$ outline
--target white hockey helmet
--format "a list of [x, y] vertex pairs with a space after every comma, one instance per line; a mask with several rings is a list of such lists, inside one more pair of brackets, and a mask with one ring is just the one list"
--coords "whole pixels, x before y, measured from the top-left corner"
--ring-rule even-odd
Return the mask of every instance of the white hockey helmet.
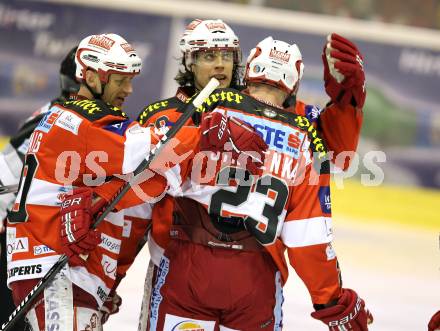
[[91, 69], [97, 72], [102, 83], [107, 83], [110, 74], [116, 73], [119, 74], [139, 74], [142, 66], [142, 61], [133, 47], [123, 38], [116, 34], [102, 34], [98, 35], [92, 35], [85, 38], [80, 42], [75, 56], [76, 68], [76, 77], [78, 81], [82, 82], [85, 78], [86, 69]]
[[271, 37], [267, 37], [258, 44], [250, 53], [247, 60], [245, 78], [246, 82], [263, 83], [277, 87], [288, 93], [289, 95], [293, 93], [298, 83], [301, 79], [303, 74], [304, 66], [302, 62], [302, 56], [298, 47], [295, 43], [291, 45], [283, 41], [275, 40]]
[[230, 50], [234, 51], [234, 63], [238, 64], [241, 60], [241, 51], [238, 38], [232, 29], [220, 19], [214, 20], [204, 20], [196, 19], [187, 25], [187, 26], [180, 40], [180, 49], [185, 59], [186, 68], [189, 70], [192, 63], [194, 63], [195, 57], [195, 53], [199, 51], [210, 50]]

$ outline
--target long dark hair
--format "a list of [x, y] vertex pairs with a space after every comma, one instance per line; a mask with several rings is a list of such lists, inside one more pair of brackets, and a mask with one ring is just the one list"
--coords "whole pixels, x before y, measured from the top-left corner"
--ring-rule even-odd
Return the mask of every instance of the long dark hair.
[[[195, 83], [194, 82], [194, 74], [186, 68], [185, 57], [184, 55], [180, 60], [180, 66], [185, 69], [180, 69], [174, 79], [178, 84], [181, 87], [187, 86], [194, 87]], [[243, 85], [244, 70], [244, 66], [239, 63], [234, 63], [232, 76], [231, 83], [229, 87], [237, 89], [241, 89]]]

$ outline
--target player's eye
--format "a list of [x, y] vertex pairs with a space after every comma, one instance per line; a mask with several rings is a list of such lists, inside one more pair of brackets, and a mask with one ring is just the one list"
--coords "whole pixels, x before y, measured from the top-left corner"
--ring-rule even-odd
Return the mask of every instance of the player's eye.
[[226, 61], [232, 61], [233, 59], [233, 52], [229, 51], [222, 51], [221, 55], [223, 60]]
[[203, 55], [203, 59], [207, 61], [211, 61], [215, 59], [215, 54], [211, 53], [206, 53]]

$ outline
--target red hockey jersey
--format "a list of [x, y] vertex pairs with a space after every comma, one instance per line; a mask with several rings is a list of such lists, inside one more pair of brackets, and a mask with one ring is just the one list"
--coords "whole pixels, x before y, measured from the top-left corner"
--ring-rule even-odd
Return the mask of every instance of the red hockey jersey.
[[[114, 183], [101, 185], [109, 177], [131, 173], [144, 158], [159, 138], [148, 128], [141, 128], [137, 122], [132, 122], [118, 109], [96, 100], [76, 100], [53, 106], [40, 121], [30, 139], [29, 147], [26, 155], [18, 194], [13, 208], [8, 218], [8, 244], [11, 249], [8, 255], [8, 284], [21, 280], [41, 278], [59, 258], [60, 244], [60, 221], [59, 214], [61, 199], [73, 187], [88, 186], [97, 187], [97, 191], [109, 199], [115, 193], [110, 188], [116, 187]], [[69, 267], [69, 276], [73, 283], [82, 288], [94, 296], [98, 304], [102, 304], [113, 285], [117, 274], [124, 274], [130, 263], [130, 257], [120, 255], [124, 239], [134, 232], [139, 236], [143, 236], [142, 229], [134, 228], [131, 222], [136, 219], [149, 217], [151, 210], [147, 204], [137, 207], [110, 214], [98, 227], [102, 234], [102, 242], [89, 256], [85, 267]], [[166, 176], [156, 175], [147, 182], [141, 185], [143, 192], [152, 198], [160, 195], [167, 187]], [[133, 207], [145, 202], [134, 192], [129, 192], [120, 205], [126, 207]], [[193, 140], [198, 138], [198, 129], [190, 128], [194, 134], [182, 131], [182, 136], [193, 144]], [[127, 250], [133, 253], [135, 245]], [[179, 146], [186, 146], [184, 141]]]
[[[191, 173], [184, 174], [179, 185], [169, 192], [171, 196], [189, 198], [204, 206], [210, 215], [242, 217], [249, 231], [271, 254], [286, 282], [288, 274], [287, 263], [284, 254], [287, 250], [290, 262], [307, 286], [315, 304], [324, 304], [339, 295], [340, 288], [339, 273], [336, 256], [331, 246], [332, 234], [331, 207], [329, 181], [329, 161], [318, 161], [326, 155], [326, 148], [310, 120], [285, 110], [275, 109], [248, 96], [231, 89], [216, 91], [207, 102], [206, 107], [239, 119], [254, 127], [256, 131], [262, 135], [269, 147], [269, 153], [266, 157], [265, 170], [262, 177], [254, 178], [250, 182], [239, 175], [235, 165], [222, 163], [222, 156], [208, 156], [199, 154], [192, 160]], [[153, 211], [153, 227], [149, 242], [152, 258], [157, 263], [169, 239], [169, 230], [172, 223], [172, 211], [175, 203], [170, 196], [155, 205]], [[169, 110], [155, 113], [151, 118], [156, 127], [163, 127], [171, 124], [179, 117], [179, 111], [168, 103]], [[213, 172], [207, 171], [212, 160], [218, 160]], [[321, 167], [324, 171], [319, 173]]]

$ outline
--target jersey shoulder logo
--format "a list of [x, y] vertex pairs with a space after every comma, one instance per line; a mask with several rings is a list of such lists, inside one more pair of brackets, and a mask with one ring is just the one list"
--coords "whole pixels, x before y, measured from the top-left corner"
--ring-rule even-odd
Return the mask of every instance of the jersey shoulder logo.
[[327, 156], [327, 150], [323, 138], [319, 134], [317, 130], [312, 123], [307, 117], [296, 115], [294, 118], [294, 124], [299, 128], [307, 132], [309, 138], [311, 143], [312, 151], [319, 154], [317, 158], [322, 159]]
[[67, 109], [79, 114], [87, 119], [92, 122], [100, 119], [106, 116], [111, 115], [127, 118], [127, 116], [120, 108], [112, 106], [108, 104], [101, 100], [91, 100], [86, 99], [82, 100], [70, 100], [63, 103], [62, 106]]
[[[230, 107], [235, 109], [240, 107], [243, 103], [245, 96], [239, 91], [234, 89], [228, 88], [218, 89], [213, 92], [209, 97], [205, 99], [201, 106], [197, 107], [197, 112], [204, 113], [202, 112], [211, 111], [218, 106], [226, 107]], [[191, 98], [187, 100], [187, 103], [191, 102], [191, 101], [196, 95]]]
[[177, 109], [181, 108], [184, 103], [175, 97], [174, 97], [159, 101], [149, 104], [148, 106], [144, 107], [143, 111], [139, 114], [138, 119], [137, 119], [141, 125], [144, 125], [148, 120], [151, 116], [159, 112], [175, 108]]

